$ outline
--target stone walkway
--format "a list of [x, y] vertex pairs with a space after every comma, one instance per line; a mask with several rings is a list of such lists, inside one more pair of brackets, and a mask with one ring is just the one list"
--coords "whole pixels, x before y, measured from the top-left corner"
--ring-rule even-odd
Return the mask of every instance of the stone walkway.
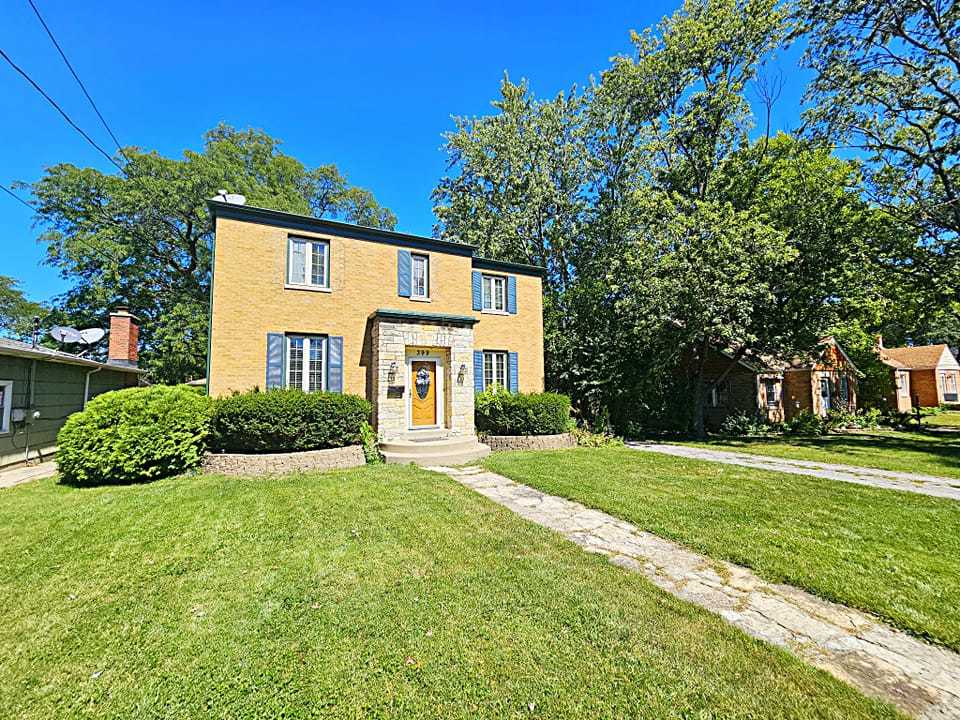
[[960, 655], [912, 637], [858, 611], [823, 600], [792, 587], [768, 583], [744, 567], [710, 559], [603, 513], [555, 496], [548, 495], [477, 467], [455, 468], [433, 468], [531, 521], [554, 530], [588, 551], [605, 555], [615, 564], [641, 574], [667, 592], [712, 611], [751, 636], [786, 649], [874, 697], [888, 701], [912, 716], [927, 719], [960, 718]]
[[52, 476], [57, 472], [56, 463], [52, 461], [35, 465], [15, 467], [9, 470], [0, 471], [0, 489], [12, 487], [30, 481]]
[[651, 443], [632, 442], [626, 444], [633, 449], [672, 455], [686, 458], [815, 477], [922, 494], [960, 501], [960, 479], [955, 479], [848, 465], [789, 459], [698, 447]]

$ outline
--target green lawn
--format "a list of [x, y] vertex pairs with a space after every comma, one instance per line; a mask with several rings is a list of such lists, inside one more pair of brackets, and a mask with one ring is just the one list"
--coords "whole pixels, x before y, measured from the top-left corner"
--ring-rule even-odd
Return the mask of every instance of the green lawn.
[[330, 474], [244, 480], [188, 476], [149, 485], [79, 490], [41, 481], [0, 492], [0, 597], [5, 612], [0, 634], [0, 718], [73, 718], [528, 717], [769, 717], [816, 718], [893, 717], [894, 712], [777, 649], [754, 641], [707, 612], [665, 594], [643, 580], [514, 515], [442, 476], [415, 469], [383, 466]]
[[621, 448], [518, 454], [494, 454], [484, 461], [488, 468], [549, 493], [571, 498], [629, 521], [661, 537], [673, 539], [711, 557], [753, 567], [762, 577], [812, 591], [822, 597], [875, 613], [895, 625], [960, 651], [960, 502], [845, 483], [697, 461]]
[[944, 427], [960, 427], [960, 411], [948, 411], [934, 415], [926, 416], [922, 418], [922, 423], [926, 425]]
[[[719, 439], [706, 442], [691, 442], [683, 444], [722, 450], [732, 450], [785, 458], [847, 464], [905, 472], [919, 473], [960, 479], [960, 435], [888, 430], [880, 430], [860, 433], [850, 433], [812, 437], [780, 437], [756, 439]], [[954, 413], [945, 413], [941, 415], [924, 418], [924, 423], [947, 416], [947, 422], [952, 422]]]

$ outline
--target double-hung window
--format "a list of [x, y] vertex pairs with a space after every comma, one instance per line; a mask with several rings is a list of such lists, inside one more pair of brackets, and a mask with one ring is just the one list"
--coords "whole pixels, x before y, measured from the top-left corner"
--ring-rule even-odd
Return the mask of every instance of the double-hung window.
[[943, 372], [941, 375], [941, 383], [945, 402], [956, 402], [958, 398], [957, 389], [957, 375], [953, 372]]
[[505, 389], [508, 387], [507, 378], [508, 357], [506, 352], [498, 351], [484, 351], [483, 356], [483, 389], [485, 390], [489, 387], [495, 385]]
[[329, 289], [329, 242], [322, 240], [312, 240], [295, 237], [290, 237], [289, 243], [287, 284], [296, 286]]
[[506, 278], [502, 276], [490, 275], [483, 275], [482, 280], [482, 310], [502, 311], [506, 311]]
[[12, 381], [4, 381], [0, 380], [0, 434], [9, 433], [10, 431], [13, 385]]
[[778, 407], [779, 401], [777, 394], [777, 384], [775, 380], [771, 379], [764, 379], [765, 402], [767, 407], [770, 408], [774, 408]]
[[898, 390], [901, 397], [908, 398], [909, 396], [909, 371], [897, 371], [896, 377]]
[[291, 388], [299, 388], [307, 392], [320, 391], [326, 389], [326, 370], [325, 366], [326, 346], [326, 338], [319, 336], [300, 336], [292, 335], [287, 337], [286, 370], [286, 387]]
[[411, 297], [419, 299], [429, 299], [429, 259], [427, 255], [415, 254], [411, 254]]

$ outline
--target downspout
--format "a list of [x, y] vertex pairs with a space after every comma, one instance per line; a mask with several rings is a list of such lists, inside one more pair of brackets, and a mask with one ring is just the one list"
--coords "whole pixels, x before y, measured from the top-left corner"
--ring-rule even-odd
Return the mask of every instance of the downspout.
[[102, 366], [86, 373], [85, 380], [82, 409], [86, 408], [89, 398], [89, 394], [90, 378], [92, 374], [96, 374], [103, 370]]

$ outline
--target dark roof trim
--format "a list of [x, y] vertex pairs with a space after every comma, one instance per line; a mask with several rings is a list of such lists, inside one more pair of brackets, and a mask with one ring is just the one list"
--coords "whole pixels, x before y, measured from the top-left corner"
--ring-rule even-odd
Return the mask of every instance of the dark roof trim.
[[381, 319], [405, 322], [428, 322], [443, 325], [473, 325], [480, 321], [472, 316], [456, 315], [440, 313], [430, 313], [402, 310], [380, 308], [375, 311], [372, 316]]
[[207, 204], [212, 216], [247, 222], [255, 222], [295, 231], [323, 233], [360, 240], [466, 256], [472, 256], [476, 246], [357, 225], [246, 205], [236, 205], [208, 199]]
[[545, 277], [546, 273], [546, 269], [539, 266], [507, 262], [473, 256], [472, 263], [474, 268], [505, 272], [509, 273], [529, 275], [541, 277]]

